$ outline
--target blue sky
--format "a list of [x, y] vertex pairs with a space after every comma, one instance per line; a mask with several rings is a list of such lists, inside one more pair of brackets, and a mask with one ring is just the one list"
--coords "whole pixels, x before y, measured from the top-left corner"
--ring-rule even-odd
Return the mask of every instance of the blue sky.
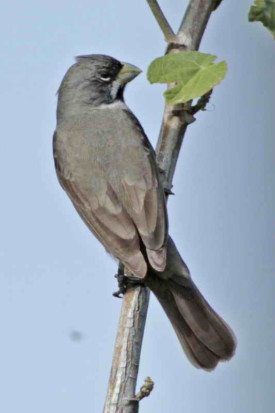
[[[0, 410], [6, 413], [101, 412], [104, 402], [121, 302], [114, 298], [116, 264], [93, 237], [78, 216], [57, 181], [52, 160], [51, 141], [55, 125], [56, 91], [66, 70], [73, 62], [73, 56], [90, 53], [103, 53], [137, 65], [145, 71], [126, 90], [126, 101], [143, 125], [152, 143], [156, 143], [163, 110], [162, 86], [149, 84], [146, 79], [146, 68], [155, 57], [162, 55], [165, 46], [162, 35], [149, 10], [145, 0], [137, 2], [105, 0], [103, 6], [94, 0], [30, 2], [8, 2], [2, 7], [1, 40], [1, 91], [2, 133], [0, 161], [1, 174], [0, 307], [1, 341], [0, 364]], [[219, 60], [226, 59], [229, 69], [227, 77], [215, 90], [207, 111], [197, 115], [197, 121], [189, 127], [182, 149], [174, 181], [175, 196], [169, 200], [170, 231], [190, 269], [194, 279], [210, 303], [230, 324], [238, 337], [238, 350], [233, 360], [220, 366], [212, 373], [202, 372], [189, 364], [159, 304], [151, 297], [140, 367], [139, 385], [148, 374], [156, 383], [152, 396], [141, 402], [141, 413], [180, 411], [222, 413], [267, 413], [273, 411], [274, 363], [274, 256], [275, 161], [274, 74], [275, 57], [273, 37], [259, 24], [247, 22], [247, 14], [251, 1], [225, 1], [212, 16], [201, 45], [201, 51], [217, 55]], [[173, 27], [177, 29], [187, 2], [162, 0], [161, 4]]]

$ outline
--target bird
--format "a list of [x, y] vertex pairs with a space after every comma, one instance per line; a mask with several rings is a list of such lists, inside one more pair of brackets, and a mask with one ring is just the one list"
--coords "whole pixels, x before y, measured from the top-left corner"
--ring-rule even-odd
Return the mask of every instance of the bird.
[[183, 349], [192, 364], [207, 371], [214, 369], [220, 361], [229, 360], [235, 352], [236, 342], [234, 333], [225, 321], [212, 309], [191, 278], [190, 272], [168, 232], [168, 221], [165, 194], [155, 152], [139, 121], [124, 101], [125, 86], [136, 77], [141, 71], [137, 66], [120, 61], [110, 56], [98, 54], [77, 56], [75, 63], [67, 71], [58, 90], [57, 124], [53, 139], [53, 152], [56, 171], [59, 182], [69, 197], [78, 213], [93, 234], [103, 245], [107, 252], [123, 263], [129, 275], [141, 280], [155, 295], [163, 308], [175, 331]]

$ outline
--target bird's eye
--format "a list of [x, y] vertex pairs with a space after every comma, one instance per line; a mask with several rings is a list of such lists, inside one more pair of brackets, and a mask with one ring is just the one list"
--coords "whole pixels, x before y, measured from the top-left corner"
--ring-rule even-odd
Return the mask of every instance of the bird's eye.
[[107, 73], [101, 73], [100, 75], [100, 79], [104, 81], [105, 82], [109, 82], [111, 80], [111, 76]]

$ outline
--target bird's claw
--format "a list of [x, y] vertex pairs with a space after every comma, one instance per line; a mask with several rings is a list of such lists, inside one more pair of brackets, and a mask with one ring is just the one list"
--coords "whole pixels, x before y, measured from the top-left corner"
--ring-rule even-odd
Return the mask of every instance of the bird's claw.
[[124, 295], [128, 288], [129, 287], [130, 287], [138, 285], [144, 285], [143, 281], [141, 278], [133, 276], [122, 274], [120, 272], [114, 276], [117, 278], [118, 282], [118, 287], [119, 287], [118, 291], [114, 292], [112, 295], [115, 297], [120, 298]]
[[118, 282], [118, 287], [119, 287], [118, 291], [114, 292], [112, 295], [117, 298], [122, 298], [122, 295], [126, 292], [127, 288], [127, 286], [125, 282], [125, 278], [124, 274], [119, 273], [115, 275], [115, 279], [116, 277]]

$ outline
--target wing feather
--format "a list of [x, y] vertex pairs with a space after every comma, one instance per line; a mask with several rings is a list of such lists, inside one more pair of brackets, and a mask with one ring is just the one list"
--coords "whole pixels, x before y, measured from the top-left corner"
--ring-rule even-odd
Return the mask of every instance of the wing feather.
[[[115, 110], [104, 108], [81, 114], [81, 129], [75, 119], [71, 117], [63, 130], [63, 123], [57, 130], [55, 137], [54, 149], [57, 173], [61, 184], [70, 197], [79, 214], [91, 230], [109, 252], [121, 260], [136, 275], [142, 277], [146, 274], [148, 260], [152, 267], [162, 272], [166, 264], [166, 246], [168, 226], [165, 199], [162, 186], [159, 180], [155, 154], [139, 122], [129, 110]], [[103, 117], [102, 110], [104, 110], [104, 122], [102, 122]], [[141, 247], [142, 242], [145, 248]]]
[[88, 227], [105, 247], [107, 251], [122, 261], [132, 273], [140, 277], [145, 277], [147, 270], [147, 265], [140, 250], [140, 244], [138, 234], [134, 225], [130, 217], [120, 204], [114, 192], [111, 187], [107, 184], [107, 190], [105, 194], [98, 197], [90, 193], [88, 188], [83, 188], [78, 184], [68, 179], [59, 174], [59, 178], [64, 188], [70, 197], [77, 211]]

